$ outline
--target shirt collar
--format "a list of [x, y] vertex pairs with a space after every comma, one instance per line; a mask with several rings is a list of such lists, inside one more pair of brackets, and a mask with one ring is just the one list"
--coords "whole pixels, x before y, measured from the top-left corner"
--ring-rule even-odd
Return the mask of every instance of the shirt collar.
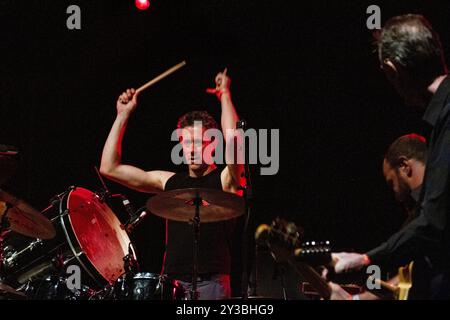
[[450, 78], [447, 76], [441, 83], [432, 98], [428, 105], [424, 114], [423, 119], [432, 126], [434, 127], [439, 117], [439, 115], [448, 98], [450, 91]]

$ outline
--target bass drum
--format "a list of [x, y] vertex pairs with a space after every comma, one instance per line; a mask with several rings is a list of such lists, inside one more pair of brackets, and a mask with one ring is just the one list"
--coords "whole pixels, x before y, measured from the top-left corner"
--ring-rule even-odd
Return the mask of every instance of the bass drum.
[[52, 205], [42, 212], [45, 216], [51, 220], [56, 231], [55, 239], [47, 240], [35, 239], [19, 250], [8, 250], [4, 260], [4, 267], [7, 277], [19, 286], [38, 280], [48, 281], [49, 277], [56, 276], [57, 280], [61, 277], [69, 277], [73, 274], [66, 271], [67, 267], [74, 265], [78, 266], [81, 271], [81, 283], [92, 288], [101, 288], [106, 285], [115, 283], [118, 278], [124, 274], [124, 257], [132, 252], [134, 258], [134, 251], [127, 233], [121, 229], [119, 220], [103, 200], [96, 194], [86, 189], [78, 187], [71, 187], [65, 192], [54, 198]]

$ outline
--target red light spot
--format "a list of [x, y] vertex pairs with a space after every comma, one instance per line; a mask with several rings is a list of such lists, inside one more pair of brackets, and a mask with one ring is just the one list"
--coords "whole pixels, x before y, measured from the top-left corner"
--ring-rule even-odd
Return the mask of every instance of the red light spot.
[[135, 4], [138, 9], [141, 10], [145, 10], [149, 8], [150, 6], [150, 1], [148, 0], [135, 0]]
[[415, 133], [413, 133], [405, 135], [401, 138], [416, 139], [424, 143], [426, 143], [426, 138], [420, 135]]

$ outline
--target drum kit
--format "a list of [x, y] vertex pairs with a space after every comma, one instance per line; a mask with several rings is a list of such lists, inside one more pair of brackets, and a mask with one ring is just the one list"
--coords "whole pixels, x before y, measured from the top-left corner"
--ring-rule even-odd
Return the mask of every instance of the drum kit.
[[[133, 245], [127, 233], [133, 228], [127, 228], [146, 215], [132, 215], [125, 225], [121, 223], [108, 204], [111, 195], [106, 188], [100, 192], [93, 192], [85, 188], [71, 186], [65, 191], [53, 197], [48, 207], [41, 211], [36, 210], [29, 204], [5, 191], [0, 188], [0, 299], [109, 300], [178, 300], [197, 299], [198, 241], [200, 224], [228, 220], [239, 216], [245, 212], [244, 202], [240, 197], [217, 190], [195, 188], [162, 192], [150, 198], [145, 209], [158, 217], [192, 224], [194, 250], [193, 254], [192, 289], [188, 294], [176, 279], [171, 279], [163, 275], [146, 272], [141, 272]], [[0, 145], [0, 187], [9, 179], [17, 168], [16, 156], [19, 152], [14, 148]], [[73, 270], [80, 270], [78, 285], [73, 285], [69, 266]], [[9, 240], [13, 237], [22, 237], [22, 244], [18, 247], [11, 244]]]

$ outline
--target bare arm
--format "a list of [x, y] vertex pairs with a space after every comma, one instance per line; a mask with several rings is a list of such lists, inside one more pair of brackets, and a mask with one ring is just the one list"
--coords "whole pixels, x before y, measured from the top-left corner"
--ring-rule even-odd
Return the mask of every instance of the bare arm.
[[129, 89], [119, 97], [117, 104], [117, 116], [112, 127], [105, 144], [102, 155], [100, 171], [107, 178], [130, 188], [138, 191], [151, 193], [163, 190], [167, 181], [174, 173], [165, 171], [145, 171], [139, 168], [121, 163], [122, 147], [122, 142], [128, 121], [130, 116], [137, 106], [137, 96], [134, 89]]
[[331, 293], [330, 300], [380, 300], [380, 298], [376, 295], [370, 292], [366, 291], [362, 293], [354, 295], [350, 295], [344, 288], [339, 285], [335, 283], [329, 282], [329, 285], [331, 289]]
[[[227, 166], [223, 171], [221, 175], [222, 184], [224, 191], [236, 193], [239, 192], [240, 187], [245, 183], [243, 176], [244, 169], [243, 164], [235, 163], [234, 158], [236, 151], [243, 144], [243, 137], [236, 132], [236, 124], [239, 119], [231, 98], [230, 86], [231, 82], [230, 78], [226, 74], [227, 70], [225, 68], [224, 72], [217, 75], [215, 80], [216, 84], [216, 93], [221, 103], [221, 125], [226, 145], [225, 158]], [[236, 136], [236, 147], [233, 142]]]
[[352, 300], [381, 300], [382, 299], [378, 296], [368, 291], [366, 291], [360, 294], [354, 296], [358, 296], [358, 298], [357, 299], [352, 296]]

